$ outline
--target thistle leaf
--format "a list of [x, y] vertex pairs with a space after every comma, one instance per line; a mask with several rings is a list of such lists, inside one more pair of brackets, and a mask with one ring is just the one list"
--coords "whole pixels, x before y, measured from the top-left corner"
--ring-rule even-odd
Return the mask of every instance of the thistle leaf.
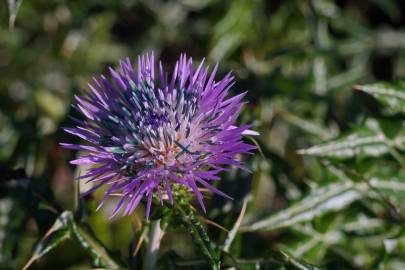
[[366, 93], [372, 96], [380, 102], [383, 106], [387, 113], [392, 114], [401, 113], [405, 113], [405, 88], [398, 86], [393, 86], [389, 84], [385, 83], [376, 83], [378, 84], [362, 85], [357, 85], [352, 88]]
[[393, 147], [400, 149], [404, 149], [405, 145], [405, 137], [401, 132], [394, 138], [388, 138], [380, 129], [375, 121], [369, 121], [369, 127], [362, 127], [354, 128], [349, 134], [338, 139], [329, 141], [325, 143], [311, 147], [307, 149], [302, 149], [297, 151], [299, 154], [331, 158], [338, 158], [343, 159], [352, 158], [359, 155], [367, 157], [375, 157], [390, 153]]
[[320, 215], [330, 212], [336, 212], [346, 207], [363, 196], [359, 188], [364, 186], [356, 186], [355, 182], [348, 181], [341, 183], [331, 184], [313, 191], [304, 198], [290, 207], [266, 218], [241, 228], [242, 231], [270, 231], [285, 227], [289, 227], [302, 222], [309, 221]]
[[11, 32], [14, 28], [14, 26], [17, 14], [22, 2], [22, 0], [8, 0], [9, 16], [9, 28]]
[[48, 231], [45, 235], [37, 244], [34, 249], [33, 255], [32, 256], [24, 267], [23, 269], [29, 269], [30, 265], [37, 260], [44, 256], [49, 252], [55, 248], [65, 240], [70, 239], [71, 235], [69, 228], [69, 224], [73, 222], [73, 215], [70, 211], [65, 211], [58, 217], [52, 227]]
[[286, 265], [292, 266], [296, 269], [305, 270], [320, 270], [320, 268], [314, 265], [308, 263], [302, 260], [296, 258], [292, 256], [292, 255], [285, 251], [280, 251], [281, 256], [282, 260], [286, 263]]
[[89, 254], [92, 259], [95, 266], [104, 267], [108, 269], [123, 269], [108, 253], [106, 249], [92, 234], [86, 227], [80, 226], [74, 222], [72, 222], [70, 228], [72, 234], [85, 251]]
[[63, 242], [68, 239], [77, 241], [93, 260], [94, 265], [110, 269], [122, 269], [122, 267], [110, 257], [105, 248], [82, 226], [76, 224], [72, 211], [64, 211], [56, 220], [55, 222], [42, 239], [35, 246], [33, 254], [23, 269], [27, 269], [37, 260], [44, 256]]
[[207, 233], [204, 228], [203, 224], [199, 221], [193, 212], [189, 204], [181, 203], [176, 203], [174, 209], [175, 215], [191, 236], [195, 244], [206, 260], [210, 266], [210, 269], [215, 270], [220, 270], [220, 262], [218, 254], [214, 247], [213, 243], [211, 242]]
[[328, 142], [323, 144], [318, 145], [305, 149], [298, 150], [298, 154], [324, 157], [337, 158], [351, 158], [357, 155], [362, 154], [368, 156], [378, 156], [387, 153], [389, 149], [384, 142], [384, 136], [380, 135], [376, 135], [362, 136], [358, 134], [354, 133], [346, 137]]

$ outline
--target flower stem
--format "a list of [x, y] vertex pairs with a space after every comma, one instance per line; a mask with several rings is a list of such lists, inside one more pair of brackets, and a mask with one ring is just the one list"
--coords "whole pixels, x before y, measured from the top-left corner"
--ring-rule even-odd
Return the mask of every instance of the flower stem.
[[143, 270], [153, 270], [157, 269], [157, 263], [158, 255], [162, 233], [162, 231], [160, 227], [160, 219], [152, 221], [153, 222], [150, 229], [149, 236], [149, 240], [147, 245], [147, 249], [145, 262], [144, 265]]
[[[186, 204], [182, 203], [178, 203], [174, 205], [175, 214], [179, 219], [188, 232], [191, 236], [194, 243], [205, 258], [210, 267], [211, 270], [219, 270], [221, 263], [219, 257], [209, 238], [207, 233], [204, 228], [204, 227], [196, 217], [191, 209], [189, 205]], [[180, 202], [182, 200], [177, 200]]]

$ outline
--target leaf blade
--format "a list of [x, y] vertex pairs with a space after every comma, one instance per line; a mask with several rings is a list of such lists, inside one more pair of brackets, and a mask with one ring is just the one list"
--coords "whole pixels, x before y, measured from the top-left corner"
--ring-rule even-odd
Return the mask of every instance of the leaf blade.
[[9, 30], [12, 31], [13, 31], [17, 14], [21, 5], [22, 1], [23, 0], [8, 0], [9, 18]]
[[382, 104], [388, 113], [392, 114], [399, 113], [405, 113], [405, 90], [401, 88], [385, 83], [375, 83], [377, 84], [361, 85], [354, 85], [353, 89], [364, 92], [372, 96]]
[[328, 212], [338, 211], [344, 208], [353, 202], [361, 198], [362, 194], [352, 181], [342, 182], [344, 183], [330, 184], [312, 192], [303, 199], [292, 206], [273, 215], [267, 218], [242, 227], [240, 231], [270, 231], [286, 227], [289, 227], [302, 222], [309, 221], [316, 217]]
[[34, 249], [33, 254], [29, 260], [23, 268], [23, 270], [28, 269], [32, 263], [44, 256], [59, 245], [59, 244], [68, 239], [70, 239], [71, 236], [69, 228], [69, 223], [73, 222], [73, 214], [69, 211], [65, 211], [57, 218], [55, 222], [48, 231], [45, 235], [37, 244]]
[[212, 243], [209, 238], [203, 226], [199, 220], [198, 220], [188, 204], [180, 203], [176, 203], [174, 206], [175, 214], [185, 228], [192, 237], [193, 241], [201, 252], [210, 266], [212, 270], [220, 270], [220, 262], [219, 257], [217, 253], [212, 246]]

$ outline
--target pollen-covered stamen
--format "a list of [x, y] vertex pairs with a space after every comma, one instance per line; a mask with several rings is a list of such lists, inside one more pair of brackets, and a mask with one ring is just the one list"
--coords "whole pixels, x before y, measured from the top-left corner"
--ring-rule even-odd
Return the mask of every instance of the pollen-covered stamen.
[[[179, 165], [182, 162], [192, 162], [191, 157], [179, 159], [184, 153], [192, 154], [191, 152], [182, 146], [182, 143], [187, 142], [191, 134], [191, 123], [197, 109], [197, 99], [198, 95], [196, 90], [180, 90], [174, 89], [164, 97], [162, 89], [154, 90], [146, 82], [139, 84], [131, 84], [133, 93], [132, 100], [138, 109], [142, 109], [134, 113], [131, 123], [129, 125], [135, 127], [136, 132], [133, 137], [140, 138], [139, 146], [132, 150], [141, 151], [149, 153], [136, 161], [146, 163], [147, 159], [154, 160], [156, 165], [165, 166]], [[189, 149], [194, 141], [187, 145]]]

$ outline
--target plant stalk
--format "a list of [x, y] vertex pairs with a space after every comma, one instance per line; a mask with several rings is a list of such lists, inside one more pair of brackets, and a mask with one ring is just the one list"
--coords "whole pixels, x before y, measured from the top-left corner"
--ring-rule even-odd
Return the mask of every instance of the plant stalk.
[[160, 227], [160, 219], [152, 221], [153, 222], [150, 229], [149, 236], [149, 240], [147, 246], [146, 257], [144, 265], [143, 270], [153, 270], [157, 269], [158, 252], [159, 252], [161, 236], [162, 236], [162, 231]]

